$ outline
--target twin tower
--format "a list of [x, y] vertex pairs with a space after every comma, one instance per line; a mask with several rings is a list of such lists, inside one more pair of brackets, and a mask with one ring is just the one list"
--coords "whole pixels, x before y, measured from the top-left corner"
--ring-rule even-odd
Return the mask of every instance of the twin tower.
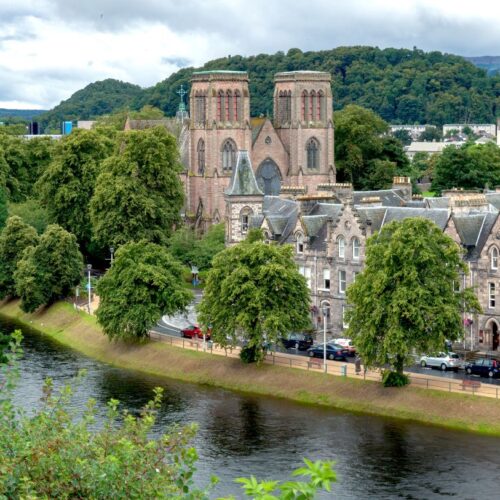
[[315, 195], [319, 183], [335, 182], [333, 112], [331, 86], [331, 77], [329, 73], [310, 71], [283, 72], [275, 75], [273, 118], [250, 118], [250, 96], [248, 86], [248, 73], [239, 71], [202, 71], [193, 73], [190, 97], [190, 111], [188, 168], [184, 180], [186, 192], [186, 216], [201, 227], [223, 220], [225, 211], [224, 192], [229, 184], [239, 149], [248, 151], [258, 184], [265, 195], [276, 195], [287, 192]]

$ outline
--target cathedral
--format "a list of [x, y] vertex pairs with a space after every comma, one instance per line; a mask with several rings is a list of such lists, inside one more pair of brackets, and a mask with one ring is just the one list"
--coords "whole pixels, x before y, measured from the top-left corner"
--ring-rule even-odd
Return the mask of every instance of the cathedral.
[[314, 71], [298, 71], [277, 73], [274, 79], [273, 120], [266, 117], [250, 118], [250, 98], [247, 73], [239, 71], [200, 71], [193, 74], [191, 84], [189, 129], [185, 131], [184, 162], [187, 168], [183, 176], [186, 199], [186, 218], [202, 229], [209, 225], [223, 220], [225, 211], [224, 192], [228, 187], [236, 163], [238, 150], [247, 150], [259, 188], [266, 195], [277, 195], [284, 192], [314, 195], [319, 184], [335, 182], [333, 109], [330, 73]]

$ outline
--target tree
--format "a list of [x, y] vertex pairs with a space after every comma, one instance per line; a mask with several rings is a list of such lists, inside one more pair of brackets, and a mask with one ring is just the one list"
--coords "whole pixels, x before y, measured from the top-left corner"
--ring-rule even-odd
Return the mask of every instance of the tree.
[[422, 218], [409, 218], [402, 221], [394, 221], [384, 226], [381, 231], [367, 240], [366, 265], [364, 270], [347, 290], [347, 300], [351, 308], [347, 313], [348, 331], [366, 366], [383, 366], [388, 363], [399, 377], [403, 377], [403, 369], [406, 363], [411, 361], [410, 355], [436, 351], [442, 349], [446, 339], [455, 340], [463, 336], [462, 311], [478, 312], [480, 308], [472, 289], [456, 291], [456, 284], [461, 282], [460, 275], [468, 270], [462, 259], [458, 245], [432, 222]]
[[148, 336], [150, 330], [164, 314], [172, 314], [183, 311], [192, 300], [192, 293], [182, 285], [182, 267], [163, 247], [145, 241], [128, 243], [119, 248], [112, 266], [98, 282], [97, 293], [101, 299], [96, 314], [105, 334], [110, 338], [139, 339]]
[[104, 136], [92, 130], [77, 129], [61, 140], [54, 153], [54, 158], [37, 183], [37, 189], [42, 206], [46, 208], [51, 222], [56, 223], [75, 235], [83, 249], [87, 249], [91, 239], [91, 228], [89, 212], [89, 203], [93, 193], [101, 162], [110, 154], [111, 142]]
[[248, 349], [252, 351], [251, 359], [261, 360], [264, 354], [263, 343], [277, 342], [281, 334], [293, 330], [306, 328], [310, 326], [309, 312], [310, 296], [305, 278], [300, 275], [293, 259], [293, 250], [291, 246], [282, 246], [268, 245], [261, 241], [244, 242], [226, 249], [215, 256], [212, 267], [207, 276], [203, 297], [199, 307], [199, 320], [205, 328], [212, 327], [212, 339], [224, 346], [235, 345], [239, 338], [244, 340]]
[[14, 277], [16, 293], [21, 299], [21, 308], [26, 312], [33, 312], [41, 306], [49, 304], [60, 298], [66, 297], [79, 282], [83, 267], [83, 259], [78, 247], [76, 237], [59, 226], [55, 225], [49, 225], [36, 246], [31, 246], [25, 249], [21, 258], [18, 262]]
[[441, 130], [434, 126], [426, 126], [424, 131], [420, 134], [419, 139], [419, 141], [430, 142], [438, 142], [442, 140], [442, 134]]
[[[71, 411], [72, 388], [69, 384], [56, 391], [51, 379], [45, 381], [40, 405], [28, 413], [17, 405], [13, 395], [18, 378], [17, 361], [22, 352], [20, 348], [21, 335], [18, 331], [13, 333], [13, 341], [6, 355], [6, 365], [0, 367], [0, 469], [0, 498], [55, 498], [64, 500], [80, 498], [129, 500], [144, 499], [175, 499], [208, 500], [211, 487], [218, 481], [214, 475], [209, 486], [195, 486], [193, 477], [196, 470], [197, 452], [191, 445], [197, 426], [193, 424], [183, 427], [175, 425], [162, 435], [155, 436], [154, 428], [164, 389], [154, 388], [154, 396], [137, 417], [119, 408], [119, 401], [111, 398], [103, 427], [95, 427], [96, 414], [95, 401], [89, 400], [82, 414]], [[331, 484], [337, 480], [330, 461], [311, 461], [304, 458], [304, 466], [293, 472], [294, 481], [259, 481], [254, 477], [236, 479], [242, 486], [244, 495], [255, 499], [312, 500], [321, 489], [331, 493]], [[79, 373], [75, 383], [81, 382], [83, 374]]]
[[432, 189], [439, 193], [444, 189], [454, 188], [473, 189], [479, 188], [482, 189], [488, 186], [492, 187], [500, 184], [500, 148], [493, 143], [481, 144], [467, 143], [460, 147], [456, 147], [452, 145], [445, 148], [439, 157], [436, 158], [434, 166]]
[[17, 263], [21, 258], [24, 251], [27, 247], [34, 246], [38, 243], [38, 236], [36, 230], [32, 227], [24, 222], [20, 217], [14, 216], [8, 219], [6, 226], [0, 235], [0, 298], [2, 299], [8, 296], [15, 296], [15, 288], [14, 273], [17, 267]]
[[10, 216], [18, 216], [27, 224], [34, 227], [38, 234], [42, 234], [49, 223], [49, 216], [46, 209], [41, 206], [39, 200], [33, 198], [29, 198], [24, 202], [17, 204], [10, 203], [9, 208], [9, 212]]
[[6, 191], [4, 187], [0, 185], [0, 230], [2, 230], [5, 226], [5, 225], [8, 215], [7, 196]]
[[408, 130], [403, 129], [399, 129], [391, 133], [397, 139], [404, 145], [410, 145], [412, 141], [412, 138]]
[[161, 244], [166, 244], [174, 226], [180, 222], [180, 212], [183, 202], [183, 187], [178, 175], [182, 170], [175, 138], [162, 127], [157, 127], [141, 131], [128, 131], [119, 135], [119, 147], [115, 154], [104, 162], [102, 172], [98, 177], [96, 189], [90, 205], [92, 223], [95, 241], [104, 248], [111, 245], [117, 247], [128, 242], [145, 240]]

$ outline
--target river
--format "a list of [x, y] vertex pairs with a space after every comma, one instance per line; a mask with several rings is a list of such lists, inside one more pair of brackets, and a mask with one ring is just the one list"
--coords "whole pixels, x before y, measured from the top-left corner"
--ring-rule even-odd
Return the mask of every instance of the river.
[[[236, 477], [255, 475], [260, 478], [286, 478], [291, 470], [300, 466], [302, 457], [335, 460], [338, 479], [331, 495], [321, 498], [355, 499], [416, 499], [451, 498], [461, 499], [498, 498], [500, 489], [500, 439], [450, 431], [401, 421], [304, 406], [280, 400], [246, 395], [228, 391], [152, 377], [103, 364], [57, 344], [37, 333], [25, 331], [24, 357], [21, 363], [21, 378], [16, 391], [17, 402], [29, 408], [39, 404], [42, 382], [47, 377], [53, 377], [56, 386], [69, 383], [79, 369], [86, 368], [87, 376], [78, 386], [72, 403], [76, 409], [83, 408], [88, 397], [96, 398], [100, 417], [104, 414], [106, 402], [111, 398], [118, 398], [124, 407], [136, 412], [150, 399], [155, 386], [165, 387], [165, 397], [155, 428], [156, 432], [162, 432], [172, 423], [198, 422], [199, 430], [194, 444], [199, 454], [197, 482], [204, 485], [213, 473], [221, 479], [212, 496], [232, 493], [240, 495], [238, 488], [232, 481]], [[13, 327], [10, 322], [0, 321], [0, 328], [9, 332]]]

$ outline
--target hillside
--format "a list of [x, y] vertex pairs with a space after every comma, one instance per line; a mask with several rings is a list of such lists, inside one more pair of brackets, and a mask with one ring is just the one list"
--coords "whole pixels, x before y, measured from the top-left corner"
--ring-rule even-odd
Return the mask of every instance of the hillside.
[[486, 70], [489, 75], [492, 75], [500, 73], [500, 56], [481, 56], [477, 57], [471, 57], [465, 58], [471, 62], [478, 67]]
[[174, 115], [180, 100], [176, 92], [182, 83], [188, 89], [191, 73], [197, 69], [204, 70], [224, 69], [248, 71], [250, 79], [251, 105], [251, 116], [267, 115], [271, 117], [273, 110], [272, 99], [274, 74], [279, 71], [306, 70], [326, 71], [331, 73], [335, 108], [339, 109], [348, 104], [354, 103], [373, 110], [391, 123], [429, 123], [438, 124], [460, 122], [492, 122], [500, 112], [500, 74], [488, 77], [485, 71], [462, 57], [438, 52], [425, 52], [417, 50], [365, 47], [339, 47], [331, 50], [305, 52], [295, 49], [270, 55], [264, 54], [248, 57], [232, 56], [210, 61], [200, 68], [184, 68], [152, 87], [144, 90], [137, 86], [113, 80], [107, 80], [89, 85], [40, 118], [57, 123], [63, 119], [87, 119], [123, 108], [138, 109], [146, 104], [158, 107], [170, 116]]
[[41, 114], [46, 112], [46, 110], [38, 110], [16, 109], [0, 108], [0, 121], [3, 121], [15, 118], [17, 119], [29, 121], [35, 117]]
[[133, 107], [136, 100], [140, 98], [143, 92], [140, 86], [112, 79], [106, 79], [106, 80], [95, 82], [76, 92], [68, 99], [62, 102], [51, 110], [43, 114], [38, 117], [39, 121], [46, 127], [58, 129], [61, 121], [66, 120], [90, 119], [125, 108]]

